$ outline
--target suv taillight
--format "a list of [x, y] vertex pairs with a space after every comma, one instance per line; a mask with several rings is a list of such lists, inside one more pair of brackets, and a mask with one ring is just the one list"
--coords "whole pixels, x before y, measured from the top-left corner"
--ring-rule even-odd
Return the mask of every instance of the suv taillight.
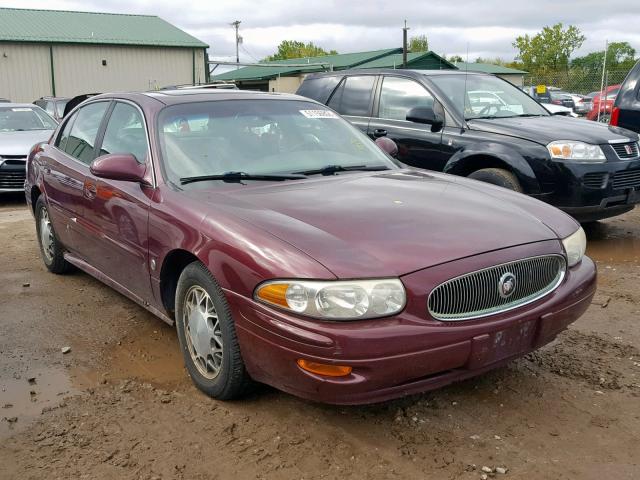
[[610, 125], [615, 126], [617, 126], [619, 121], [619, 114], [620, 110], [619, 108], [614, 106], [610, 117]]

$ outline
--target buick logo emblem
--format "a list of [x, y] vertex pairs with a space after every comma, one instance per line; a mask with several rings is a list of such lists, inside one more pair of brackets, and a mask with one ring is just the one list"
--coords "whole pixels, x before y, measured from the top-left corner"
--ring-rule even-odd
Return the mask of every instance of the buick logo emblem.
[[510, 272], [508, 272], [502, 275], [498, 283], [498, 291], [499, 295], [503, 298], [507, 298], [511, 296], [514, 292], [516, 288], [516, 278], [514, 274]]
[[631, 146], [627, 144], [628, 145], [624, 145], [626, 153], [629, 155], [631, 155], [633, 154], [633, 150]]

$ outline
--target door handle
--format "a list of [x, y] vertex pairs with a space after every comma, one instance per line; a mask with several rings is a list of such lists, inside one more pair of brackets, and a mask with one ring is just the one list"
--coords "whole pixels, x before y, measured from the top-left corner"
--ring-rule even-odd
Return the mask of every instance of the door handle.
[[387, 135], [387, 130], [385, 129], [375, 129], [374, 132], [374, 137], [377, 138], [383, 137]]
[[97, 192], [97, 188], [95, 184], [88, 181], [84, 183], [84, 192], [86, 197], [90, 199], [92, 199], [96, 197]]

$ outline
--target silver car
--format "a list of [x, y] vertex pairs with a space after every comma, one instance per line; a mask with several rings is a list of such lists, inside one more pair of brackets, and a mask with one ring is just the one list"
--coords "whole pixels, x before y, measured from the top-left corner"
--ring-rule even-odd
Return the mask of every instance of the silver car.
[[0, 103], [0, 192], [22, 191], [24, 187], [26, 159], [31, 148], [37, 143], [48, 141], [57, 125], [55, 120], [39, 107], [32, 104], [6, 103]]

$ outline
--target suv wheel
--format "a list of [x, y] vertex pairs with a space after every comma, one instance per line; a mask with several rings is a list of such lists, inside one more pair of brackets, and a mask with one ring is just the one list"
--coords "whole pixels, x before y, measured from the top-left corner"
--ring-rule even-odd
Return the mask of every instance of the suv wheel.
[[42, 258], [47, 269], [51, 272], [57, 274], [62, 274], [67, 272], [71, 269], [71, 265], [64, 258], [64, 251], [56, 235], [51, 222], [47, 206], [42, 195], [40, 195], [36, 202], [35, 210], [37, 235]]
[[522, 193], [523, 191], [522, 187], [514, 174], [506, 170], [497, 168], [489, 168], [485, 169], [477, 170], [467, 177], [476, 180], [481, 181]]
[[245, 368], [236, 336], [235, 326], [228, 303], [220, 287], [204, 265], [197, 261], [188, 265], [179, 277], [176, 294], [176, 311], [175, 316], [179, 341], [186, 367], [193, 381], [198, 388], [210, 396], [222, 400], [229, 400], [241, 396], [251, 384], [251, 380]]

